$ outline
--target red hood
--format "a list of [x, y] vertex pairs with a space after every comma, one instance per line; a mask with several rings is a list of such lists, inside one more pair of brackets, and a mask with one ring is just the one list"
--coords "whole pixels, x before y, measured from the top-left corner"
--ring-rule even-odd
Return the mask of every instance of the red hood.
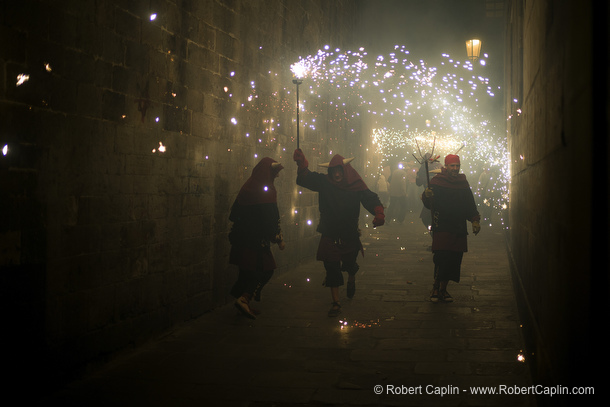
[[329, 164], [329, 170], [334, 167], [340, 166], [343, 168], [344, 176], [343, 180], [339, 183], [335, 182], [329, 175], [329, 179], [332, 184], [342, 189], [353, 191], [358, 191], [367, 190], [368, 188], [356, 170], [349, 164], [343, 164], [344, 158], [343, 156], [336, 154], [331, 160]]
[[265, 157], [255, 166], [249, 179], [243, 185], [237, 197], [237, 201], [242, 205], [251, 205], [263, 203], [277, 203], [277, 192], [273, 183], [276, 176], [283, 167], [280, 165], [273, 168], [271, 164], [277, 162], [269, 157]]

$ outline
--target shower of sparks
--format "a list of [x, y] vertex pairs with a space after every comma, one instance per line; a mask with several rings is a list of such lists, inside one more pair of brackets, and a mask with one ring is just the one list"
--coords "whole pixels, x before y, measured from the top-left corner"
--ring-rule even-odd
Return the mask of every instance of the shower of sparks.
[[[301, 79], [299, 104], [295, 104], [293, 82], [289, 81], [280, 89], [261, 91], [256, 80], [243, 78], [244, 91], [235, 92], [240, 73], [230, 69], [225, 73], [230, 80], [224, 88], [225, 97], [235, 102], [238, 108], [229, 120], [235, 132], [257, 148], [271, 149], [283, 153], [292, 147], [281, 145], [281, 135], [286, 135], [286, 120], [289, 128], [298, 124], [304, 131], [301, 140], [340, 141], [339, 135], [330, 135], [325, 131], [328, 124], [343, 131], [340, 137], [354, 135], [364, 119], [370, 131], [370, 146], [363, 146], [376, 156], [376, 163], [369, 162], [363, 176], [372, 180], [391, 163], [402, 161], [412, 169], [421, 153], [430, 152], [434, 143], [435, 153], [443, 156], [460, 150], [463, 171], [467, 176], [475, 194], [483, 193], [477, 187], [478, 175], [483, 168], [490, 168], [492, 173], [492, 185], [485, 196], [485, 204], [501, 212], [509, 206], [508, 188], [509, 176], [506, 134], [496, 117], [506, 120], [502, 113], [490, 112], [490, 102], [500, 90], [484, 73], [487, 66], [474, 67], [470, 61], [461, 62], [444, 53], [439, 66], [430, 66], [424, 61], [413, 57], [405, 47], [396, 45], [385, 55], [370, 55], [363, 47], [353, 51], [336, 49], [326, 46], [314, 54], [300, 58], [290, 65], [291, 76]], [[314, 222], [295, 210], [293, 217], [294, 224], [310, 225]], [[17, 87], [29, 81], [29, 76], [23, 73], [17, 76]], [[330, 158], [334, 151], [317, 151], [320, 159]], [[517, 100], [513, 100], [515, 116], [521, 114]], [[161, 144], [153, 152], [163, 153], [166, 147]], [[258, 160], [261, 152], [257, 150], [251, 159]], [[296, 123], [296, 109], [300, 112], [300, 123]], [[269, 76], [278, 77], [278, 73], [269, 71]], [[51, 72], [51, 65], [45, 64], [46, 71]], [[155, 117], [152, 121], [159, 123], [161, 117]], [[150, 19], [154, 20], [157, 16], [150, 13]], [[251, 125], [258, 121], [262, 126]], [[205, 154], [205, 161], [212, 156]]]
[[[333, 50], [328, 46], [314, 54], [302, 59], [291, 65], [293, 75], [303, 79], [304, 97], [299, 107], [305, 113], [302, 125], [312, 130], [316, 129], [315, 119], [327, 112], [330, 121], [347, 123], [356, 116], [367, 116], [374, 128], [370, 137], [376, 153], [381, 159], [374, 165], [369, 163], [367, 176], [373, 178], [392, 162], [400, 161], [415, 164], [420, 155], [431, 151], [434, 143], [435, 153], [441, 155], [441, 163], [445, 155], [459, 153], [462, 163], [462, 171], [467, 175], [476, 197], [485, 194], [485, 204], [500, 212], [508, 207], [508, 189], [509, 173], [506, 135], [499, 124], [500, 112], [489, 112], [489, 104], [501, 89], [482, 73], [485, 67], [475, 68], [470, 61], [461, 62], [444, 53], [439, 67], [432, 67], [422, 60], [414, 60], [404, 46], [397, 46], [387, 55], [369, 56], [362, 47], [357, 52]], [[485, 191], [478, 187], [478, 177], [484, 168], [491, 170], [491, 183]]]

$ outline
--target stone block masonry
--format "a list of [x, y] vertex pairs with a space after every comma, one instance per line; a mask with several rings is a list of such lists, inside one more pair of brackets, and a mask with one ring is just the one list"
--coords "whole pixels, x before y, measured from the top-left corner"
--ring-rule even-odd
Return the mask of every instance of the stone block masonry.
[[[3, 2], [0, 8], [0, 143], [8, 146], [8, 153], [0, 159], [0, 187], [4, 220], [0, 227], [0, 265], [9, 272], [3, 273], [3, 287], [20, 287], [15, 295], [3, 297], [4, 309], [13, 309], [17, 303], [36, 319], [10, 318], [29, 333], [29, 341], [15, 341], [18, 346], [27, 346], [59, 378], [139, 344], [172, 327], [225, 303], [236, 273], [228, 264], [229, 211], [235, 195], [260, 158], [271, 155], [286, 167], [277, 183], [287, 250], [277, 256], [280, 272], [299, 262], [312, 260], [316, 242], [317, 201], [310, 192], [297, 190], [292, 155], [296, 130], [295, 99], [290, 64], [326, 45], [350, 47], [356, 21], [355, 0], [250, 1], [61, 1], [28, 0]], [[356, 136], [351, 147], [326, 135], [346, 133], [339, 123], [328, 123], [309, 133], [301, 145], [305, 151], [357, 150], [359, 143]], [[323, 157], [311, 155], [309, 160], [314, 166]]]
[[[532, 362], [533, 379], [539, 383], [604, 386], [590, 364], [604, 364], [605, 355], [598, 355], [604, 339], [596, 333], [597, 322], [607, 316], [607, 303], [599, 293], [599, 287], [608, 287], [608, 235], [597, 230], [607, 225], [608, 203], [607, 153], [608, 127], [608, 94], [606, 53], [598, 53], [597, 49], [607, 49], [607, 26], [608, 10], [606, 4], [568, 2], [557, 8], [548, 4], [526, 5], [517, 1], [509, 1], [507, 10], [511, 13], [507, 27], [506, 60], [507, 96], [515, 101], [507, 100], [507, 130], [511, 155], [510, 252], [517, 296], [522, 306], [523, 324], [529, 347], [536, 357]], [[577, 157], [592, 157], [573, 165]]]

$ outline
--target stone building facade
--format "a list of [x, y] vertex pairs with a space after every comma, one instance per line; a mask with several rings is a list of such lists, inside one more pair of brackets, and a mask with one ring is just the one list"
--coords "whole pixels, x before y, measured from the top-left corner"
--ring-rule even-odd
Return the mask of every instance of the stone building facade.
[[[173, 326], [225, 303], [237, 272], [228, 265], [229, 211], [237, 192], [261, 157], [271, 156], [286, 166], [276, 184], [287, 250], [278, 255], [279, 270], [312, 258], [316, 242], [317, 202], [313, 193], [296, 190], [292, 153], [296, 145], [296, 96], [290, 64], [326, 45], [344, 46], [352, 41], [357, 14], [352, 0], [254, 1], [239, 0], [67, 1], [4, 1], [0, 7], [0, 103], [1, 141], [7, 152], [0, 161], [0, 185], [3, 221], [0, 230], [3, 301], [9, 324], [19, 333], [13, 341], [36, 361], [43, 354], [54, 372], [72, 371], [88, 363], [139, 344]], [[320, 118], [316, 131], [303, 131], [301, 147], [308, 152], [334, 151], [340, 146], [347, 155], [354, 137], [346, 139], [344, 126]], [[327, 156], [309, 155], [312, 166]]]
[[530, 362], [536, 384], [593, 386], [598, 379], [593, 364], [607, 359], [596, 327], [606, 316], [608, 307], [602, 293], [608, 289], [608, 234], [600, 231], [608, 226], [608, 27], [608, 5], [594, 2], [530, 2], [514, 0], [505, 2], [507, 13], [505, 71], [507, 126], [511, 163], [509, 250], [513, 263], [515, 290], [522, 313], [524, 333], [528, 340]]

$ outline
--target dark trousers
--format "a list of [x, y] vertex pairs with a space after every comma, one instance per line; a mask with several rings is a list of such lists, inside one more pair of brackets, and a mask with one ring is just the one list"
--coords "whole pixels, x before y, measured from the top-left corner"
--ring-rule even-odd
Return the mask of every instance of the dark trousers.
[[263, 287], [266, 285], [273, 275], [274, 270], [264, 270], [263, 267], [262, 256], [259, 255], [255, 270], [246, 270], [242, 268], [239, 269], [238, 279], [233, 286], [230, 293], [233, 297], [238, 298], [245, 294], [249, 295], [251, 298], [260, 299], [260, 293]]
[[407, 211], [407, 196], [390, 196], [390, 204], [388, 210], [388, 214], [390, 218], [393, 218], [402, 223], [404, 221]]
[[359, 266], [356, 261], [358, 254], [358, 250], [354, 250], [353, 254], [343, 256], [342, 260], [338, 261], [324, 261], [324, 265], [326, 272], [326, 278], [325, 287], [338, 287], [344, 285], [344, 279], [341, 271], [346, 271], [350, 275], [355, 275], [359, 269]]
[[433, 255], [434, 269], [434, 278], [435, 282], [440, 281], [447, 281], [451, 280], [460, 283], [461, 264], [463, 256], [463, 252], [450, 251], [446, 250], [436, 250]]

